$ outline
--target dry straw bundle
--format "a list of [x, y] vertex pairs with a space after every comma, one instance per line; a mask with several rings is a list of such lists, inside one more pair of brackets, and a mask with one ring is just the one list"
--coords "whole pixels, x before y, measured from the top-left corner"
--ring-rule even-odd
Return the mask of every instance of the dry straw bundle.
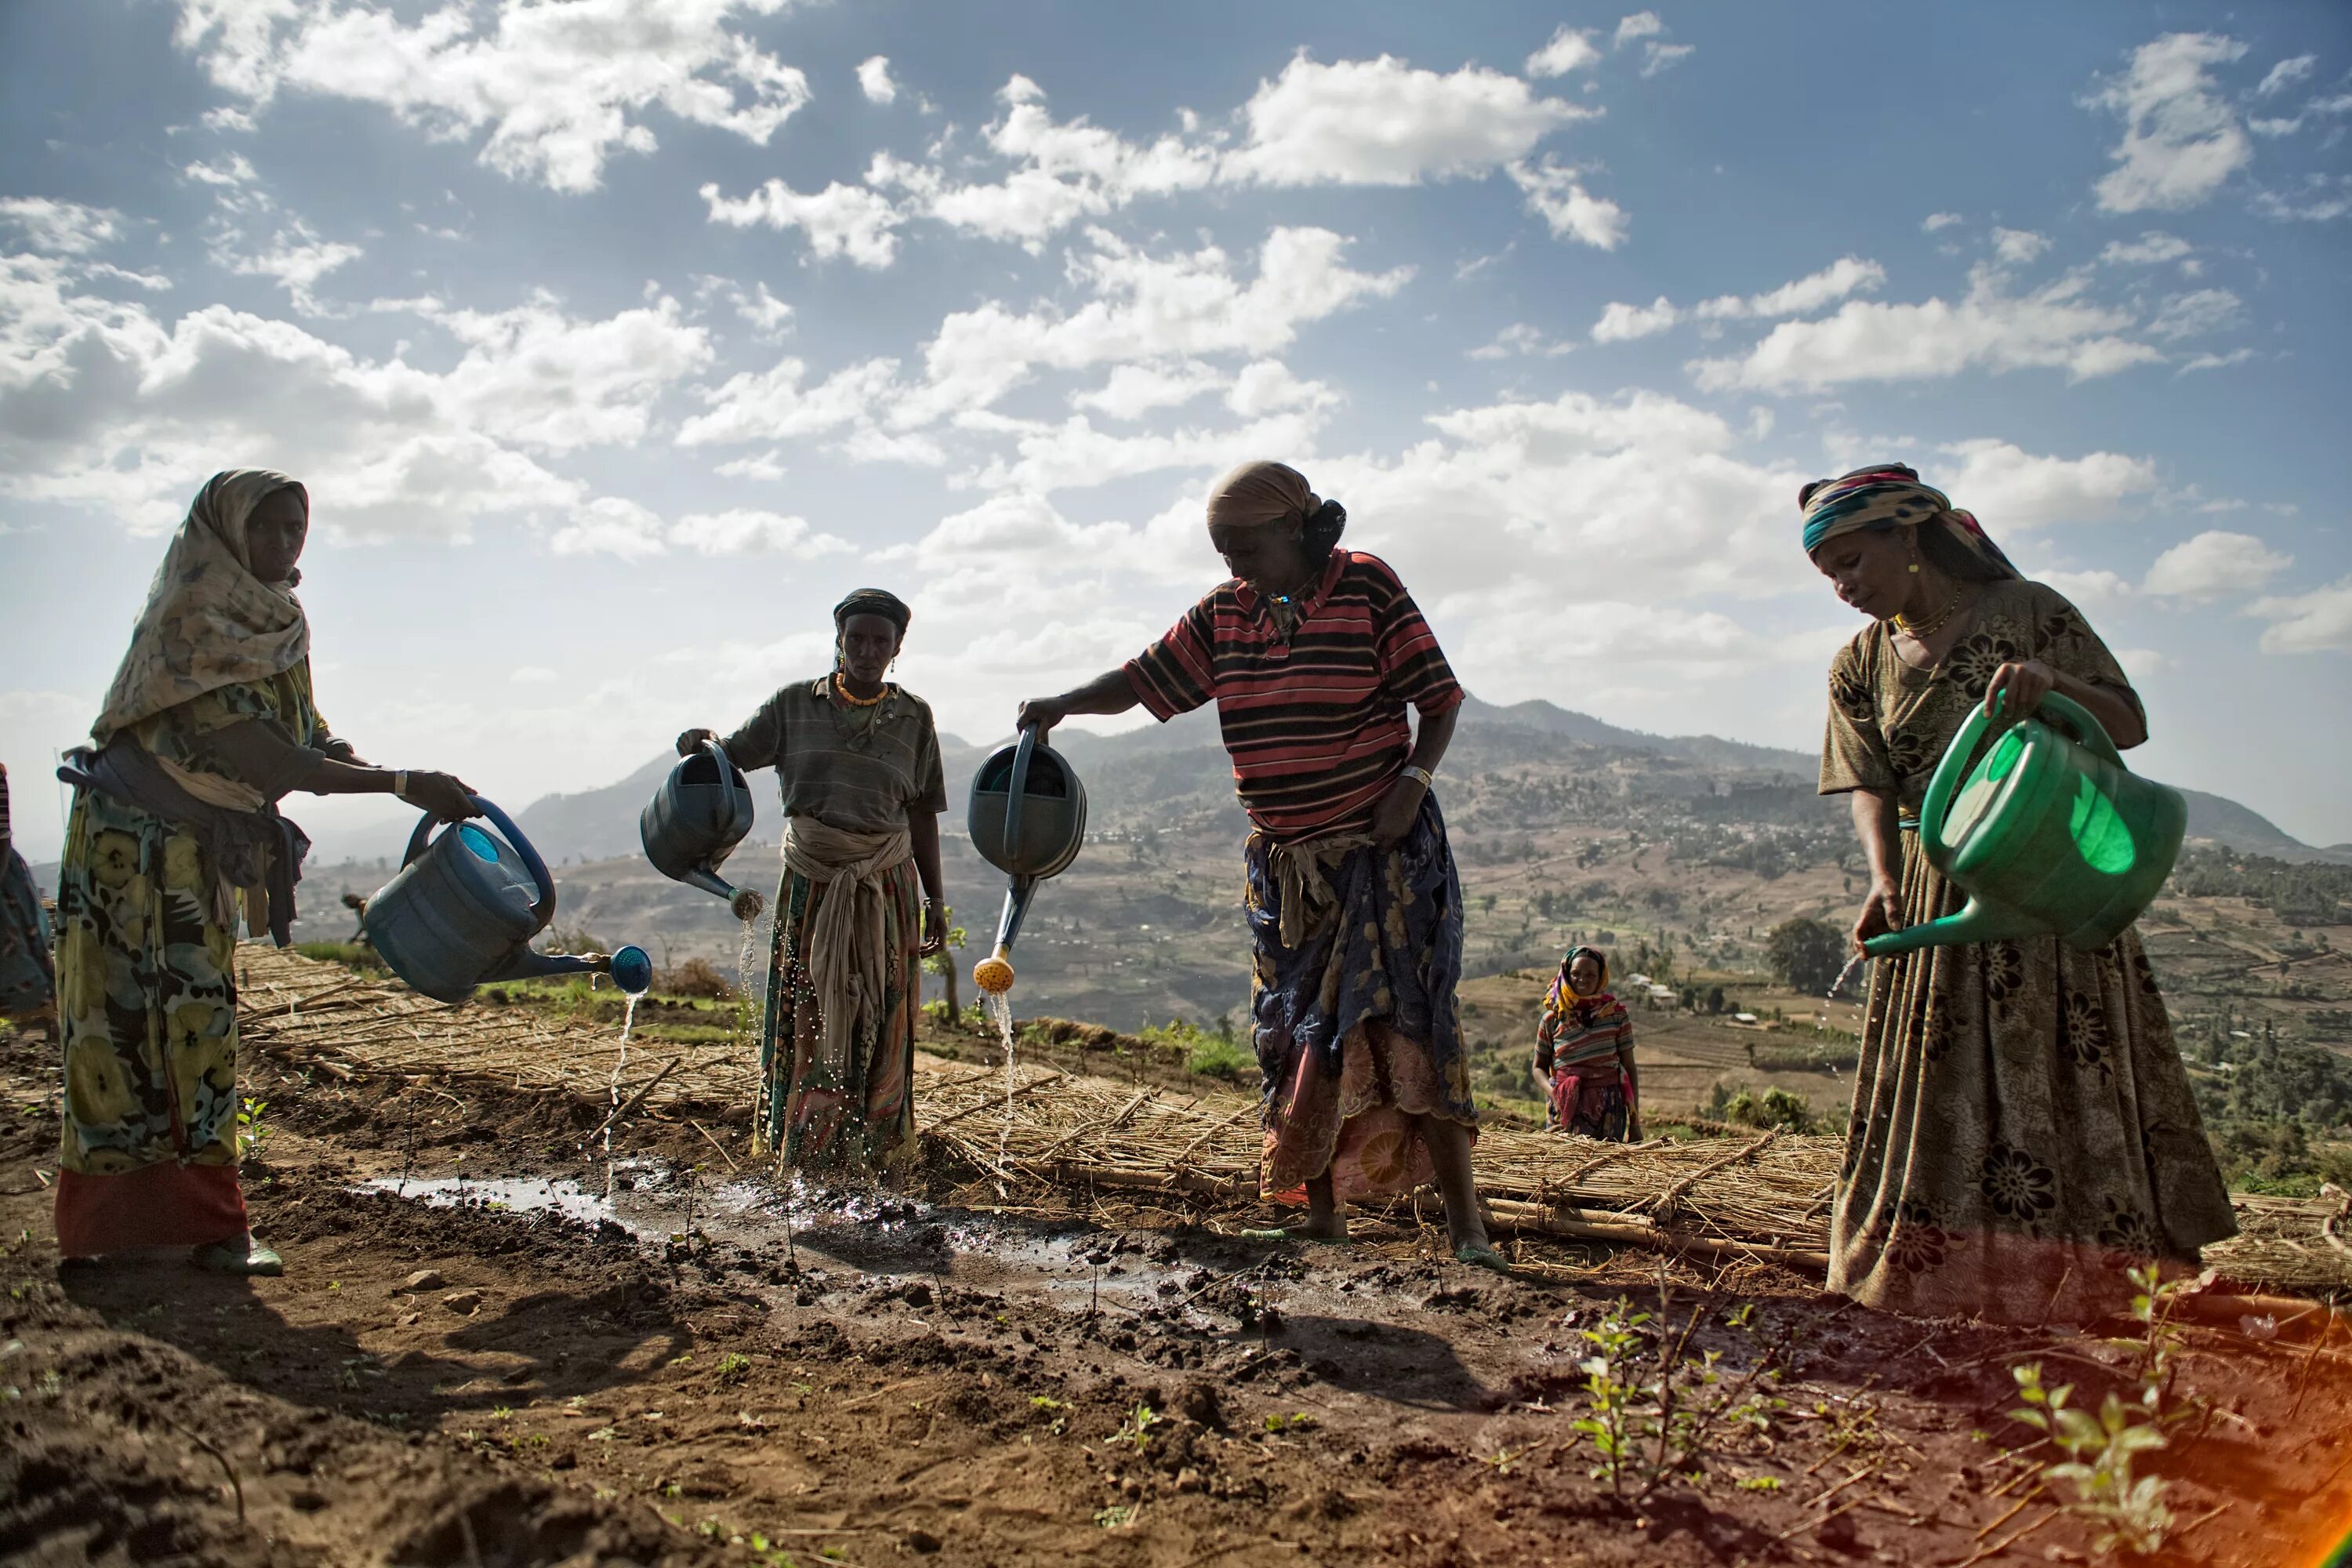
[[[516, 1090], [551, 1090], [652, 1115], [688, 1100], [750, 1107], [756, 1089], [752, 1055], [739, 1043], [635, 1042], [624, 1059], [617, 1029], [551, 1021], [529, 1008], [452, 1007], [290, 952], [256, 945], [239, 949], [241, 1027], [248, 1043], [334, 1077], [469, 1078]], [[1500, 1127], [1482, 1131], [1475, 1154], [1479, 1187], [1497, 1228], [1822, 1268], [1840, 1140], [1767, 1131], [1743, 1138], [1621, 1145]], [[1254, 1097], [1146, 1088], [1039, 1067], [988, 1068], [918, 1058], [918, 1125], [928, 1147], [994, 1185], [1092, 1190], [1179, 1200], [1195, 1211], [1255, 1205], [1261, 1139]], [[2207, 1261], [2231, 1279], [2273, 1289], [2352, 1291], [2343, 1202], [2238, 1195], [2241, 1237], [2207, 1250]]]

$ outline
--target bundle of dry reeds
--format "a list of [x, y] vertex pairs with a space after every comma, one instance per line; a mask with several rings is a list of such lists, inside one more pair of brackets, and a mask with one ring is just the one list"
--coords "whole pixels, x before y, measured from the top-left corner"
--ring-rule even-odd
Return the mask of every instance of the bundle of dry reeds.
[[[373, 981], [291, 952], [254, 945], [239, 949], [241, 1027], [248, 1043], [334, 1076], [467, 1077], [511, 1089], [566, 1092], [633, 1116], [693, 1100], [750, 1105], [755, 1092], [754, 1054], [740, 1042], [691, 1044], [639, 1039], [624, 1053], [617, 1027], [551, 1021], [530, 1009], [434, 1004], [394, 981]], [[1493, 1126], [1482, 1131], [1475, 1152], [1476, 1175], [1494, 1226], [1506, 1229], [1824, 1268], [1829, 1213], [1842, 1141], [1776, 1132], [1684, 1142], [1609, 1143]], [[1179, 1197], [1196, 1210], [1255, 1205], [1262, 1136], [1253, 1096], [1139, 1087], [1028, 1064], [980, 1067], [918, 1058], [918, 1125], [928, 1144], [995, 1183]], [[2273, 1289], [2352, 1292], [2343, 1203], [2239, 1195], [2240, 1237], [2206, 1250], [2208, 1262], [2231, 1278]]]

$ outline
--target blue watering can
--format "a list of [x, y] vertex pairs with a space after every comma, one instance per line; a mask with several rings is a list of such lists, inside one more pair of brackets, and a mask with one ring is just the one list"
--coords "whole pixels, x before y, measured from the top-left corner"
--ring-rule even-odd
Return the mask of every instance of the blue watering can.
[[1038, 882], [1067, 868], [1083, 847], [1087, 816], [1086, 790], [1065, 758], [1040, 741], [1035, 728], [1024, 729], [1016, 744], [999, 749], [982, 763], [972, 779], [967, 823], [974, 847], [982, 858], [1010, 877], [1008, 891], [992, 955], [975, 966], [972, 978], [982, 991], [993, 994], [1009, 991], [1014, 975], [1008, 957]]
[[589, 972], [610, 973], [619, 988], [635, 995], [650, 987], [653, 965], [644, 949], [630, 944], [611, 954], [539, 954], [528, 943], [551, 921], [555, 907], [554, 883], [541, 858], [503, 811], [488, 800], [470, 797], [498, 832], [471, 821], [451, 825], [435, 837], [435, 817], [426, 814], [413, 831], [400, 870], [368, 901], [362, 923], [373, 945], [393, 972], [417, 992], [445, 1003], [463, 1003], [480, 984]]
[[717, 740], [705, 740], [698, 752], [678, 762], [640, 816], [641, 841], [648, 861], [665, 876], [726, 899], [736, 919], [748, 921], [759, 916], [764, 902], [758, 891], [734, 887], [717, 875], [719, 867], [751, 831], [755, 815], [749, 783]]

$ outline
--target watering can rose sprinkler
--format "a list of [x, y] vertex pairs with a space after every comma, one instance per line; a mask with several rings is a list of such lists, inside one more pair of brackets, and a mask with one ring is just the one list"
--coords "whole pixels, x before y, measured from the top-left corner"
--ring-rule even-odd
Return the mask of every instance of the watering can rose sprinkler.
[[[1932, 777], [1922, 805], [1917, 830], [1923, 854], [1969, 897], [1957, 914], [1870, 938], [1863, 951], [1876, 959], [1935, 945], [1998, 941], [2053, 934], [2077, 951], [2095, 952], [2116, 941], [2155, 900], [2176, 860], [2186, 829], [2186, 802], [2176, 790], [2131, 773], [2098, 719], [2078, 703], [2053, 691], [2026, 718], [2002, 721], [2005, 692], [1990, 713], [1979, 704], [1954, 737]], [[1979, 743], [1997, 726], [2001, 726], [1983, 759], [1969, 766]]]
[[967, 827], [977, 853], [1009, 878], [1008, 890], [992, 952], [973, 967], [973, 983], [986, 996], [1001, 997], [1010, 991], [1015, 976], [1009, 956], [1038, 883], [1061, 872], [1074, 861], [1085, 839], [1087, 796], [1067, 761], [1040, 740], [1037, 727], [1024, 728], [1016, 744], [998, 749], [976, 771], [970, 795]]
[[369, 940], [390, 969], [414, 989], [442, 1003], [462, 1003], [478, 984], [583, 973], [608, 973], [622, 990], [635, 996], [649, 989], [652, 962], [643, 948], [626, 944], [610, 955], [540, 953], [528, 944], [553, 921], [556, 898], [554, 882], [543, 860], [508, 816], [485, 797], [469, 797], [497, 832], [470, 822], [455, 823], [435, 837], [435, 816], [426, 813], [413, 832], [400, 869], [366, 904], [362, 924]]

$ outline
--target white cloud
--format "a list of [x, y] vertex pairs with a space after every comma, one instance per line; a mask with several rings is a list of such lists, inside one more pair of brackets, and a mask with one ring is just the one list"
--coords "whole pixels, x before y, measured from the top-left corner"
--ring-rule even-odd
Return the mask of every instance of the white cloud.
[[2095, 187], [2100, 209], [2117, 213], [2183, 209], [2201, 204], [2252, 159], [2252, 145], [2234, 109], [2216, 90], [2207, 68], [2236, 61], [2247, 51], [2245, 44], [2211, 33], [2174, 33], [2137, 47], [2124, 76], [2107, 81], [2084, 101], [2124, 117], [2124, 137], [2109, 156], [2116, 165]]
[[858, 266], [872, 268], [887, 268], [895, 258], [898, 242], [894, 230], [905, 221], [892, 203], [869, 187], [834, 182], [820, 193], [803, 194], [793, 191], [782, 179], [771, 178], [761, 187], [740, 199], [724, 197], [718, 184], [709, 183], [698, 188], [711, 221], [742, 228], [762, 224], [775, 229], [801, 228], [806, 234], [812, 254], [820, 259], [845, 255]]
[[724, 462], [716, 466], [715, 472], [723, 477], [774, 481], [782, 479], [788, 471], [779, 449], [772, 449]]
[[1158, 408], [1178, 406], [1217, 389], [1223, 379], [1214, 368], [1203, 362], [1195, 360], [1164, 363], [1121, 364], [1114, 368], [1103, 386], [1076, 392], [1069, 399], [1073, 407], [1097, 410], [1118, 420], [1133, 421]]
[[683, 421], [677, 438], [682, 446], [767, 442], [834, 434], [853, 426], [870, 425], [893, 392], [898, 365], [888, 358], [860, 360], [838, 371], [814, 387], [803, 387], [809, 368], [801, 358], [786, 355], [766, 371], [739, 373], [717, 388], [705, 388], [700, 395], [709, 411]]
[[573, 320], [546, 295], [506, 311], [448, 311], [428, 301], [414, 308], [463, 350], [446, 372], [423, 371], [398, 355], [373, 361], [293, 325], [212, 304], [165, 324], [145, 308], [79, 292], [66, 264], [33, 256], [0, 257], [0, 490], [26, 499], [87, 507], [146, 531], [169, 527], [184, 513], [191, 479], [233, 459], [269, 461], [310, 483], [323, 527], [344, 537], [464, 537], [483, 519], [572, 515], [586, 499], [585, 486], [546, 469], [533, 454], [633, 444], [648, 431], [656, 399], [709, 363], [709, 339], [667, 299], [603, 320]]
[[2286, 192], [2269, 189], [2257, 190], [2253, 196], [2253, 209], [2263, 216], [2283, 221], [2332, 222], [2352, 214], [2352, 175], [2334, 176], [2315, 172], [2305, 175], [2295, 189]]
[[1814, 390], [1855, 381], [1914, 380], [1953, 375], [1971, 367], [2000, 372], [2027, 367], [2063, 367], [2074, 380], [2088, 379], [2163, 358], [2155, 349], [2118, 335], [2132, 324], [2131, 315], [2084, 300], [2083, 278], [2073, 275], [2025, 296], [2004, 294], [1999, 274], [1980, 268], [1972, 275], [1969, 292], [1955, 304], [1936, 297], [1912, 305], [1850, 300], [1834, 315], [1815, 321], [1784, 321], [1742, 358], [1694, 361], [1692, 371], [1702, 389]]
[[1647, 10], [1622, 16], [1614, 32], [1613, 46], [1621, 49], [1631, 41], [1658, 37], [1664, 32], [1664, 24], [1656, 13]]
[[562, 678], [558, 671], [542, 666], [527, 665], [517, 668], [510, 672], [509, 680], [518, 685], [551, 685], [558, 683]]
[[37, 251], [59, 255], [84, 256], [121, 237], [121, 213], [110, 208], [97, 208], [75, 203], [35, 196], [0, 198], [0, 222], [24, 235], [25, 242]]
[[241, 153], [233, 153], [216, 163], [193, 162], [184, 168], [183, 176], [194, 182], [219, 188], [234, 188], [253, 184], [257, 180], [257, 173], [249, 160]]
[[[2133, 584], [2111, 570], [2072, 571], [2043, 569], [2033, 574], [2036, 580], [2055, 590], [2078, 607], [2097, 609], [2120, 603], [2135, 595]], [[2143, 660], [2136, 656], [2131, 663], [2134, 668], [2141, 667]]]
[[862, 61], [856, 70], [861, 92], [870, 102], [886, 105], [894, 102], [898, 90], [889, 74], [889, 63], [887, 57], [877, 55]]
[[2205, 289], [2167, 297], [2147, 330], [2156, 334], [2172, 340], [2204, 335], [2235, 327], [2244, 320], [2243, 303], [2234, 292], [2222, 289]]
[[1695, 52], [1695, 45], [1652, 42], [1644, 45], [1644, 58], [1640, 73], [1644, 79], [1653, 77], [1682, 61]]
[[1996, 255], [2004, 264], [2027, 265], [2037, 259], [2049, 249], [2052, 243], [2048, 237], [2039, 233], [1996, 226], [1990, 234]]
[[2152, 266], [2180, 260], [2191, 254], [2193, 248], [2188, 242], [2163, 231], [2145, 231], [2137, 241], [2112, 241], [2104, 247], [2098, 259], [2109, 265]]
[[325, 313], [313, 291], [318, 282], [329, 273], [363, 256], [361, 247], [346, 243], [324, 241], [299, 219], [277, 233], [268, 246], [255, 254], [237, 254], [225, 243], [214, 248], [214, 260], [227, 269], [242, 275], [268, 277], [285, 288], [293, 309], [307, 315]]
[[684, 515], [670, 525], [666, 533], [667, 543], [708, 555], [790, 552], [804, 558], [855, 553], [854, 547], [840, 538], [815, 531], [804, 518], [763, 510], [736, 509], [718, 512]]
[[2310, 75], [2317, 62], [2316, 55], [2306, 54], [2283, 59], [2276, 63], [2263, 78], [2256, 89], [2256, 96], [2265, 98], [2272, 96]]
[[1248, 418], [1291, 411], [1318, 412], [1341, 402], [1339, 395], [1323, 382], [1297, 377], [1283, 362], [1262, 358], [1247, 363], [1237, 374], [1223, 401], [1234, 413]]
[[2177, 377], [2202, 371], [2231, 367], [2256, 358], [2255, 351], [2248, 347], [2242, 347], [2223, 353], [2200, 353], [2183, 361], [2175, 374]]
[[1569, 342], [1550, 340], [1543, 331], [1528, 323], [1519, 322], [1505, 327], [1488, 342], [1466, 351], [1466, 357], [1480, 361], [1496, 361], [1519, 356], [1557, 357], [1572, 353], [1574, 345]]
[[1526, 195], [1528, 208], [1544, 217], [1554, 237], [1569, 238], [1605, 250], [1613, 250], [1625, 237], [1628, 224], [1622, 210], [1614, 201], [1591, 195], [1583, 185], [1577, 170], [1547, 163], [1538, 168], [1523, 163], [1511, 164], [1507, 173]]
[[2162, 552], [2151, 565], [2142, 589], [2151, 595], [2198, 600], [2208, 600], [2255, 592], [2292, 563], [2292, 558], [2271, 550], [2261, 539], [2248, 534], [2209, 530]]
[[751, 326], [757, 335], [772, 341], [781, 337], [788, 331], [793, 316], [793, 306], [772, 296], [764, 280], [756, 281], [754, 291], [748, 295], [738, 289], [733, 292], [732, 300], [738, 316]]
[[657, 143], [643, 115], [655, 105], [690, 123], [725, 131], [761, 146], [810, 98], [805, 78], [728, 26], [739, 15], [772, 15], [785, 0], [569, 0], [562, 5], [500, 0], [490, 26], [479, 27], [474, 8], [453, 5], [424, 13], [412, 24], [367, 0], [306, 8], [280, 0], [182, 0], [176, 44], [201, 58], [215, 84], [259, 110], [285, 90], [375, 103], [438, 137], [467, 141], [485, 132], [480, 161], [507, 175], [574, 192], [594, 189], [614, 152], [651, 153]]
[[1931, 481], [1953, 498], [1955, 504], [1979, 516], [1997, 539], [2009, 531], [2038, 529], [2056, 524], [2097, 521], [2113, 516], [2129, 498], [2152, 494], [2158, 483], [2155, 461], [2102, 450], [2074, 458], [2030, 454], [2013, 444], [1992, 438], [1979, 438], [1945, 445], [1941, 449], [1958, 460], [1957, 467], [1937, 474]]
[[662, 521], [646, 508], [625, 498], [604, 497], [577, 507], [570, 521], [551, 536], [550, 548], [558, 555], [609, 554], [634, 561], [664, 552]]
[[1562, 124], [1595, 113], [1557, 99], [1539, 98], [1518, 78], [1472, 65], [1444, 75], [1414, 68], [1392, 57], [1321, 64], [1301, 53], [1271, 82], [1263, 82], [1242, 110], [1248, 132], [1245, 143], [1224, 161], [1223, 174], [1276, 186], [1329, 184], [1408, 186], [1430, 179], [1482, 175], [1525, 157], [1544, 136]]
[[2247, 607], [2247, 613], [2272, 622], [2262, 635], [2261, 647], [2267, 653], [2352, 652], [2352, 577], [2346, 577], [2320, 589], [2301, 595], [2260, 598]]
[[1702, 302], [1693, 313], [1703, 319], [1769, 318], [1809, 313], [1853, 293], [1873, 291], [1884, 284], [1886, 275], [1884, 267], [1875, 261], [1847, 256], [1821, 271], [1750, 297], [1723, 296]]
[[1966, 221], [1961, 214], [1950, 212], [1937, 212], [1929, 215], [1921, 224], [1923, 232], [1933, 234], [1948, 227], [1957, 226]]
[[1547, 44], [1528, 58], [1524, 68], [1527, 75], [1532, 78], [1555, 78], [1594, 66], [1601, 58], [1601, 51], [1594, 46], [1588, 32], [1561, 24]]
[[1605, 342], [1634, 340], [1669, 330], [1680, 320], [1680, 311], [1662, 294], [1647, 308], [1622, 302], [1610, 302], [1590, 331], [1594, 342]]

